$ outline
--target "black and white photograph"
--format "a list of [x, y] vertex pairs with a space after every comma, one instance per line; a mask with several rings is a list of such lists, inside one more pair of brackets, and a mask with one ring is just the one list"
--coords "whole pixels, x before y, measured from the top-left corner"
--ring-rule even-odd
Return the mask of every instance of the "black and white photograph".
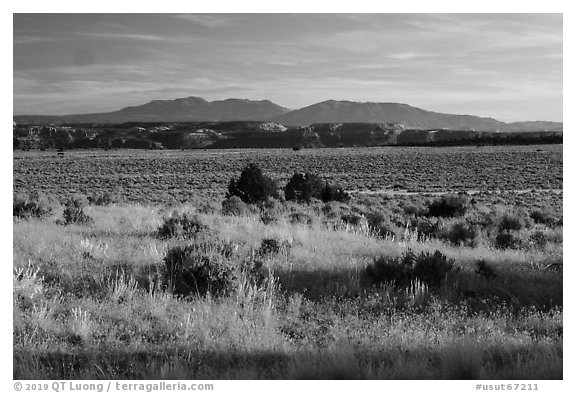
[[466, 391], [511, 390], [495, 381], [517, 384], [516, 390], [546, 391], [543, 380], [563, 381], [563, 113], [563, 13], [331, 13], [328, 7], [321, 13], [136, 13], [130, 13], [13, 13], [12, 250], [12, 379], [24, 390], [52, 390], [25, 383], [30, 380], [71, 381], [62, 390], [103, 391], [83, 381], [162, 381], [154, 390], [217, 390], [219, 380], [472, 380]]

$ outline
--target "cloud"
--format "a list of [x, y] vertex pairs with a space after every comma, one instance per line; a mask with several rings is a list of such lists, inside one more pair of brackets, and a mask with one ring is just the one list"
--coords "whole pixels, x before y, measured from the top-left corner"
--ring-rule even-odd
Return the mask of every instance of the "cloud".
[[402, 52], [400, 53], [394, 53], [387, 56], [390, 58], [400, 60], [407, 60], [416, 58], [422, 56], [413, 52]]
[[145, 34], [129, 33], [100, 32], [78, 32], [76, 33], [72, 33], [76, 36], [88, 38], [104, 39], [109, 40], [130, 40], [141, 41], [164, 42], [169, 42], [174, 40], [171, 37]]
[[194, 23], [203, 27], [212, 28], [220, 27], [225, 26], [229, 26], [235, 23], [238, 18], [228, 15], [201, 14], [177, 14], [179, 15], [174, 15], [174, 17]]

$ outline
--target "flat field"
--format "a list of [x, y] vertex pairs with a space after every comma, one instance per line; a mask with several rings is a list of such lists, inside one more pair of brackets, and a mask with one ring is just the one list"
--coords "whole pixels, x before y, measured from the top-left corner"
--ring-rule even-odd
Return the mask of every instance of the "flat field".
[[[62, 158], [51, 152], [14, 152], [14, 187], [16, 192], [40, 191], [55, 198], [48, 212], [39, 218], [17, 217], [15, 200], [13, 229], [14, 379], [559, 379], [563, 379], [563, 286], [562, 145], [464, 148], [379, 148], [303, 150], [161, 151], [68, 151]], [[255, 162], [282, 187], [295, 171], [313, 172], [354, 192], [349, 202], [270, 202], [257, 206], [222, 203], [229, 179], [237, 177], [248, 162]], [[64, 200], [73, 194], [98, 195], [107, 192], [121, 194], [121, 202], [82, 208], [92, 221], [74, 223]], [[444, 197], [443, 192], [468, 190], [472, 195]], [[448, 214], [437, 209], [445, 202], [456, 209]]]
[[66, 197], [74, 193], [92, 194], [100, 192], [114, 192], [122, 194], [124, 201], [164, 203], [191, 201], [201, 196], [223, 197], [230, 178], [234, 177], [251, 161], [261, 166], [272, 179], [284, 184], [294, 172], [312, 172], [349, 190], [362, 191], [378, 191], [439, 192], [473, 190], [488, 191], [505, 190], [562, 189], [563, 162], [562, 145], [529, 146], [453, 147], [446, 148], [412, 147], [346, 148], [334, 149], [305, 149], [298, 151], [278, 149], [156, 151], [131, 150], [105, 151], [69, 151], [61, 158], [54, 152], [14, 152], [14, 188], [16, 192], [36, 189], [52, 196]]

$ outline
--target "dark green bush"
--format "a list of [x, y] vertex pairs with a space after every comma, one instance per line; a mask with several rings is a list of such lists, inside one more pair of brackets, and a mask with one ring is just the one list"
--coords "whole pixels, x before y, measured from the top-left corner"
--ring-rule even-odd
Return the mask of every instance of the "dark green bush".
[[209, 231], [209, 226], [204, 223], [198, 215], [191, 215], [185, 212], [181, 213], [174, 211], [171, 216], [163, 218], [164, 222], [158, 230], [157, 236], [162, 239], [173, 238], [194, 238], [201, 233], [205, 233]]
[[337, 186], [328, 184], [326, 184], [322, 190], [321, 195], [321, 200], [326, 203], [327, 202], [334, 201], [346, 203], [350, 201], [350, 195], [344, 191], [342, 187]]
[[366, 275], [372, 283], [394, 282], [398, 285], [405, 286], [410, 284], [414, 279], [418, 279], [424, 282], [431, 287], [438, 287], [442, 285], [450, 272], [454, 269], [454, 260], [450, 260], [443, 254], [439, 250], [432, 253], [425, 251], [417, 255], [410, 249], [399, 258], [383, 257], [375, 259], [373, 263], [367, 266], [366, 271]]
[[278, 198], [278, 186], [274, 181], [263, 174], [261, 169], [255, 164], [251, 163], [243, 170], [239, 178], [230, 180], [226, 197], [229, 198], [235, 196], [239, 197], [242, 201], [249, 204], [263, 202], [271, 198]]
[[321, 199], [325, 184], [319, 176], [309, 173], [295, 173], [289, 180], [284, 189], [285, 197], [287, 201], [305, 202], [308, 203], [313, 199]]
[[79, 225], [89, 225], [95, 222], [94, 221], [93, 218], [84, 213], [84, 207], [88, 206], [88, 201], [86, 197], [82, 195], [76, 195], [66, 200], [65, 204], [65, 208], [63, 213], [64, 223], [66, 225], [74, 224]]
[[428, 215], [435, 217], [453, 217], [462, 216], [466, 211], [468, 207], [468, 199], [466, 196], [457, 194], [459, 195], [446, 195], [442, 197], [431, 202], [428, 207]]
[[47, 198], [37, 192], [33, 192], [28, 194], [17, 194], [13, 196], [13, 216], [21, 219], [36, 218], [42, 219], [51, 214], [53, 210]]

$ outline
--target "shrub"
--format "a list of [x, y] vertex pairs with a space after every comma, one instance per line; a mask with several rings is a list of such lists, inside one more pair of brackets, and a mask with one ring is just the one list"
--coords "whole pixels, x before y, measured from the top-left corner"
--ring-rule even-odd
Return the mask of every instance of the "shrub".
[[520, 230], [524, 228], [526, 224], [522, 217], [517, 214], [508, 213], [504, 213], [504, 215], [500, 219], [498, 224], [498, 228], [500, 232], [504, 231], [509, 232], [515, 230]]
[[439, 237], [443, 238], [456, 245], [473, 246], [475, 242], [477, 236], [477, 232], [475, 227], [471, 224], [465, 220], [459, 220], [454, 222], [453, 222], [451, 226], [446, 230], [440, 232]]
[[531, 234], [529, 239], [532, 244], [536, 247], [540, 249], [545, 249], [547, 242], [548, 244], [548, 240], [544, 232], [540, 230], [538, 230]]
[[258, 254], [262, 256], [272, 254], [277, 254], [283, 251], [289, 251], [291, 245], [288, 241], [284, 241], [280, 242], [279, 240], [272, 238], [266, 238], [262, 239], [260, 247], [258, 250]]
[[261, 272], [262, 260], [257, 257], [236, 258], [235, 254], [239, 245], [228, 242], [214, 244], [210, 243], [201, 243], [196, 245], [180, 246], [169, 249], [164, 259], [163, 282], [175, 295], [185, 296], [194, 295], [203, 296], [207, 294], [214, 296], [226, 296], [237, 289], [241, 282], [256, 283], [263, 280], [264, 276]]
[[281, 218], [284, 212], [284, 208], [281, 202], [274, 199], [269, 199], [261, 205], [260, 216], [260, 221], [266, 225], [280, 221]]
[[88, 197], [88, 201], [93, 205], [106, 206], [116, 203], [120, 202], [122, 198], [120, 194], [109, 192], [105, 192], [100, 194], [95, 194]]
[[433, 217], [426, 217], [418, 216], [413, 218], [412, 218], [410, 222], [410, 226], [416, 230], [419, 233], [425, 236], [431, 237], [436, 235], [436, 233], [439, 227], [439, 223], [437, 218]]
[[426, 213], [426, 209], [422, 206], [421, 205], [407, 204], [402, 207], [403, 212], [408, 215], [420, 216], [425, 214]]
[[238, 278], [235, 268], [231, 262], [220, 254], [215, 253], [211, 254], [203, 252], [194, 246], [178, 247], [180, 246], [169, 249], [164, 259], [165, 269], [164, 275], [165, 283], [175, 295], [179, 295], [186, 296], [192, 294], [202, 296], [208, 293], [216, 295], [224, 295], [230, 292], [234, 287]]
[[305, 212], [299, 211], [294, 211], [296, 212], [291, 212], [288, 217], [290, 223], [293, 224], [299, 224], [310, 225], [313, 223], [313, 219], [310, 215]]
[[428, 215], [436, 217], [453, 217], [462, 216], [466, 212], [468, 205], [468, 198], [463, 195], [446, 195], [442, 197], [431, 202], [428, 207]]
[[334, 201], [346, 203], [350, 201], [350, 195], [344, 191], [342, 187], [330, 185], [331, 184], [326, 184], [323, 189], [321, 193], [321, 201], [326, 202]]
[[344, 223], [354, 226], [357, 226], [361, 224], [364, 218], [364, 216], [360, 214], [352, 212], [341, 215], [341, 218]]
[[29, 194], [16, 194], [13, 198], [13, 216], [18, 218], [25, 219], [32, 218], [32, 217], [41, 219], [51, 214], [53, 210], [46, 197], [37, 192], [33, 192]]
[[437, 250], [433, 254], [425, 251], [418, 255], [414, 265], [414, 276], [425, 282], [431, 286], [440, 286], [445, 280], [448, 274], [454, 268], [454, 260], [449, 260], [444, 254]]
[[65, 225], [75, 224], [80, 225], [88, 225], [94, 223], [93, 218], [84, 213], [84, 207], [88, 206], [88, 201], [86, 197], [81, 195], [76, 195], [66, 200], [63, 215]]
[[443, 283], [449, 273], [453, 270], [454, 264], [454, 260], [450, 260], [443, 254], [439, 251], [435, 251], [433, 254], [425, 251], [417, 255], [410, 249], [398, 258], [382, 257], [374, 260], [372, 264], [367, 266], [366, 270], [366, 274], [370, 281], [374, 283], [379, 283], [393, 281], [399, 285], [409, 285], [414, 279], [418, 279], [433, 287], [438, 287]]
[[497, 235], [495, 239], [495, 246], [500, 249], [517, 249], [521, 247], [522, 243], [522, 239], [510, 232], [504, 232], [500, 231]]
[[387, 257], [382, 257], [374, 259], [373, 263], [366, 267], [366, 277], [373, 283], [395, 282], [397, 284], [401, 285], [409, 283], [412, 279], [413, 268], [416, 256], [411, 249], [410, 249], [399, 258]]
[[252, 163], [245, 167], [238, 179], [231, 179], [228, 188], [226, 198], [233, 196], [239, 197], [243, 202], [251, 204], [265, 201], [271, 198], [278, 198], [278, 188], [276, 183], [271, 179], [265, 176], [260, 168], [255, 164]]
[[379, 212], [371, 212], [367, 214], [367, 220], [369, 229], [377, 235], [386, 238], [392, 236], [397, 238], [401, 235], [402, 229], [392, 223], [389, 216], [384, 215], [382, 212], [378, 211]]
[[476, 266], [475, 273], [479, 275], [489, 281], [496, 278], [497, 276], [495, 269], [484, 260], [479, 260], [476, 262]]
[[174, 211], [171, 216], [165, 217], [162, 225], [158, 230], [157, 237], [164, 239], [177, 237], [180, 238], [193, 238], [200, 234], [208, 231], [209, 227], [202, 222], [201, 218], [197, 215], [189, 215], [189, 213], [179, 213]]
[[238, 196], [231, 196], [223, 200], [222, 205], [222, 214], [225, 215], [238, 216], [245, 215], [249, 212], [248, 205], [243, 202]]
[[288, 201], [304, 202], [309, 203], [313, 198], [317, 199], [321, 199], [323, 189], [325, 184], [320, 177], [314, 174], [306, 173], [295, 173], [289, 180], [284, 189], [285, 197]]
[[535, 223], [538, 224], [542, 224], [546, 225], [551, 226], [555, 223], [555, 219], [554, 214], [551, 209], [547, 208], [549, 209], [537, 209], [530, 212], [530, 216]]

